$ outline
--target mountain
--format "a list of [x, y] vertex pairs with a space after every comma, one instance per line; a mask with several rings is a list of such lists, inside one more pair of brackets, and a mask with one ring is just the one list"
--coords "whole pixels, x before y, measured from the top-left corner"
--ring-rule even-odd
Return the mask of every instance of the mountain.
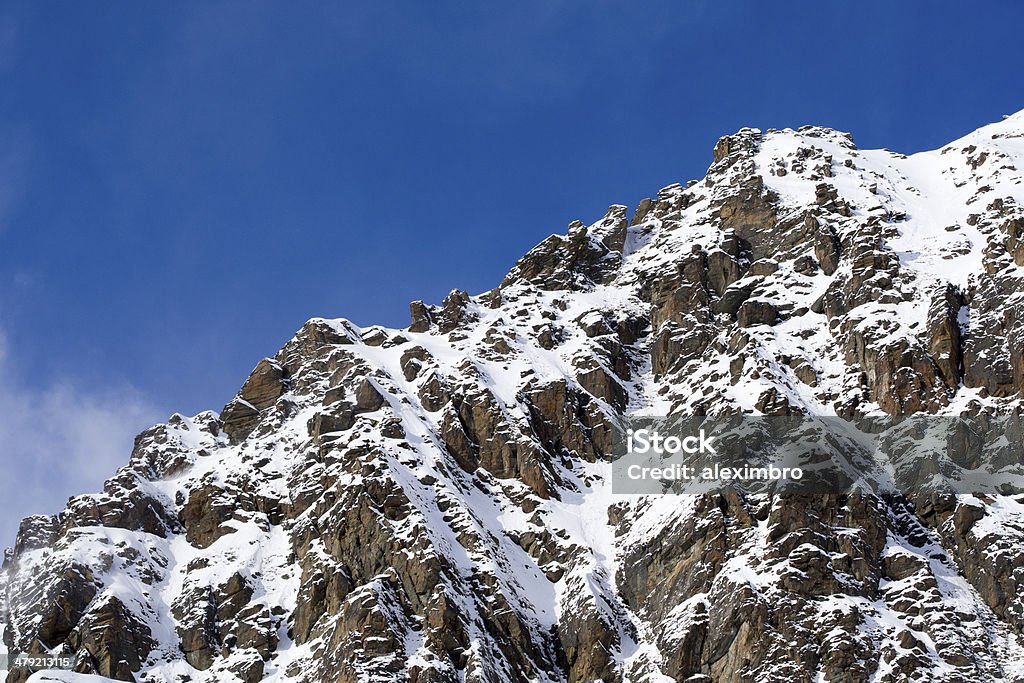
[[[1024, 381], [1024, 115], [1022, 111], [935, 151], [911, 155], [856, 148], [851, 135], [817, 127], [762, 132], [748, 128], [718, 141], [704, 179], [667, 186], [632, 210], [617, 204], [591, 226], [577, 221], [525, 254], [495, 289], [477, 296], [454, 290], [439, 306], [413, 302], [408, 329], [360, 328], [345, 320], [311, 319], [273, 357], [262, 360], [223, 411], [171, 418], [139, 435], [128, 463], [98, 493], [72, 498], [63, 513], [26, 518], [2, 569], [4, 644], [10, 651], [72, 655], [76, 671], [37, 672], [30, 680], [87, 683], [99, 676], [126, 681], [466, 682], [573, 681], [1024, 681], [1024, 498], [1006, 495], [616, 495], [609, 485], [613, 422], [622, 415], [990, 415], [1020, 412]], [[21, 683], [30, 672], [13, 668], [6, 680]]]

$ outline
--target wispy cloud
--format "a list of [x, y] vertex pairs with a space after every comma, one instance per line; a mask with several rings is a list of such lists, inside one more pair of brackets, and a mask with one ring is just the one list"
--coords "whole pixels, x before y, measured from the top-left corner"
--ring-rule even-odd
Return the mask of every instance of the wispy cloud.
[[134, 435], [159, 420], [160, 414], [155, 405], [137, 390], [127, 385], [87, 386], [71, 381], [35, 386], [18, 375], [17, 362], [8, 355], [5, 337], [0, 329], [0, 376], [5, 377], [0, 394], [0, 499], [3, 503], [0, 515], [0, 548], [12, 546], [21, 517], [31, 514], [54, 514], [63, 508], [69, 496], [101, 489], [103, 481], [129, 460]]

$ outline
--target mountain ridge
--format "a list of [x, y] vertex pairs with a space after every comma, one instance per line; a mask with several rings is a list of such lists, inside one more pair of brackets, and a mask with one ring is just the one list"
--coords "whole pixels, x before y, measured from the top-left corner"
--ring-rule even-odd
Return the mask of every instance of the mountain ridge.
[[[178, 416], [139, 435], [129, 463], [96, 494], [74, 497], [60, 515], [28, 518], [4, 567], [7, 597], [4, 640], [10, 650], [70, 653], [78, 671], [120, 680], [511, 681], [903, 680], [910, 675], [944, 681], [1023, 680], [1024, 604], [1016, 597], [1024, 512], [1016, 497], [871, 497], [614, 496], [608, 485], [612, 419], [621, 414], [971, 414], [1019, 410], [1024, 378], [1020, 289], [1024, 263], [1024, 118], [1023, 111], [933, 151], [910, 155], [856, 148], [850, 135], [818, 127], [779, 131], [742, 130], [717, 142], [704, 180], [667, 186], [634, 210], [615, 204], [591, 226], [577, 221], [525, 254], [494, 290], [473, 297], [456, 289], [436, 307], [413, 301], [409, 329], [360, 328], [345, 320], [311, 319], [272, 358], [262, 360], [221, 413]], [[7, 681], [22, 683], [29, 672], [14, 669]]]

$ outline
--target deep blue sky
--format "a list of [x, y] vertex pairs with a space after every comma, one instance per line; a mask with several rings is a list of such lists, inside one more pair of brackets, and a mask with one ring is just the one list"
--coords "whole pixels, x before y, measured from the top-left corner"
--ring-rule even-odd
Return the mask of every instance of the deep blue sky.
[[[782, 127], [814, 123], [852, 131], [858, 145], [910, 152], [934, 147], [1023, 107], [1024, 7], [1018, 3], [854, 2], [592, 2], [86, 3], [6, 2], [0, 12], [0, 325], [8, 402], [30, 407], [20, 423], [0, 414], [0, 459], [6, 470], [74, 447], [75, 432], [41, 406], [63, 390], [69, 405], [93, 405], [127, 433], [153, 417], [223, 406], [261, 355], [271, 355], [305, 319], [315, 315], [348, 317], [360, 324], [406, 325], [410, 299], [437, 301], [454, 286], [476, 292], [493, 287], [520, 254], [573, 219], [596, 220], [610, 203], [634, 204], [669, 183], [704, 175], [715, 139], [743, 126]], [[62, 496], [96, 484], [112, 463], [123, 462], [125, 435], [113, 430], [108, 459], [81, 482], [49, 485]], [[39, 428], [36, 456], [23, 445], [31, 428]], [[59, 429], [70, 446], [46, 445]]]

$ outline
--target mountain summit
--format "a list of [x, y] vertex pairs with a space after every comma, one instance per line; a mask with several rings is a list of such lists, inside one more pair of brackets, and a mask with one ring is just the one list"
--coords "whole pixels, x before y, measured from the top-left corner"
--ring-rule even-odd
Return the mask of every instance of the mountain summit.
[[[67, 655], [76, 670], [36, 673], [31, 681], [120, 681], [354, 683], [557, 682], [1022, 681], [1024, 671], [1024, 497], [735, 494], [616, 496], [609, 486], [613, 422], [622, 415], [995, 415], [1021, 411], [1024, 367], [1024, 111], [936, 150], [910, 156], [857, 148], [850, 135], [819, 127], [764, 132], [748, 128], [718, 141], [704, 179], [667, 186], [632, 210], [617, 204], [591, 226], [577, 221], [525, 254], [494, 290], [475, 296], [455, 290], [436, 306], [414, 301], [408, 329], [359, 328], [346, 320], [311, 319], [273, 358], [263, 359], [221, 413], [178, 416], [139, 435], [129, 461], [98, 493], [71, 498], [64, 512], [25, 519], [1, 572], [3, 645], [12, 652]], [[15, 667], [6, 681], [23, 683], [31, 671]]]

